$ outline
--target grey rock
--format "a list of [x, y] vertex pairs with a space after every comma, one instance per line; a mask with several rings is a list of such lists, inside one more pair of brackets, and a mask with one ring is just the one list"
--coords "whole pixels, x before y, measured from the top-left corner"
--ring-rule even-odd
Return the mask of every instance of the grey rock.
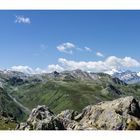
[[64, 111], [63, 110], [60, 114], [56, 115], [59, 117], [66, 118], [70, 120], [74, 120], [75, 118], [78, 114], [78, 112], [73, 110], [68, 110], [68, 109]]
[[55, 115], [49, 108], [44, 105], [42, 106], [37, 106], [37, 108], [34, 108], [31, 113], [26, 123], [25, 124], [21, 123], [23, 124], [20, 124], [19, 129], [22, 130], [63, 130], [64, 128], [64, 127], [61, 121], [57, 119]]
[[139, 130], [140, 128], [140, 107], [139, 102], [131, 96], [130, 97], [126, 97], [117, 99], [113, 101], [109, 101], [101, 102], [96, 105], [90, 105], [84, 108], [80, 114], [77, 112], [73, 110], [67, 110], [63, 111], [59, 114], [57, 116], [51, 111], [50, 111], [48, 107], [44, 106], [38, 106], [37, 108], [33, 109], [30, 116], [26, 123], [22, 123], [18, 128], [18, 129], [23, 130]]
[[114, 100], [115, 101], [102, 102], [96, 105], [86, 107], [80, 115], [80, 117], [79, 115], [80, 120], [78, 124], [74, 129], [82, 129], [80, 128], [87, 129], [91, 129], [108, 130], [123, 130], [127, 129], [128, 124], [127, 120], [130, 119], [136, 122], [139, 127], [140, 123], [140, 116], [139, 118], [140, 113], [139, 104], [134, 98], [130, 96], [131, 97], [127, 97]]

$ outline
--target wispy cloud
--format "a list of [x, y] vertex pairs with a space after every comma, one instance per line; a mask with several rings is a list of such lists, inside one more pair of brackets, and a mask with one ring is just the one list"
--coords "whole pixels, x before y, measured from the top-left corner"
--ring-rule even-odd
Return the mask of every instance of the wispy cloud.
[[84, 47], [85, 50], [89, 52], [93, 51], [92, 50], [92, 49], [88, 47]]
[[104, 57], [104, 55], [100, 52], [96, 52], [96, 55], [100, 57]]
[[28, 17], [18, 15], [18, 17], [16, 14], [15, 19], [16, 17], [15, 22], [16, 23], [21, 23], [26, 24], [30, 24], [31, 22], [30, 18]]
[[76, 50], [79, 51], [83, 51], [83, 48], [77, 47], [76, 46]]
[[64, 53], [72, 54], [73, 52], [72, 48], [73, 49], [76, 47], [73, 43], [67, 42], [62, 44], [61, 43], [58, 47], [57, 45], [57, 50]]
[[88, 47], [84, 46], [86, 47], [79, 47], [72, 43], [68, 42], [64, 43], [63, 43], [58, 46], [57, 45], [57, 50], [61, 52], [69, 54], [73, 54], [73, 52], [74, 50], [88, 52], [92, 52], [92, 49]]
[[48, 47], [44, 44], [41, 44], [40, 47], [41, 50], [46, 50], [47, 48]]

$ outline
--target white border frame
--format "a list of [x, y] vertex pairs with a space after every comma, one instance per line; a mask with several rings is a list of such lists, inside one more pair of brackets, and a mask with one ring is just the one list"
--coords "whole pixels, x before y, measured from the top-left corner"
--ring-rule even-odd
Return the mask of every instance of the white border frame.
[[[0, 9], [3, 10], [61, 10], [110, 10], [139, 10], [140, 8], [140, 1], [138, 0], [0, 0]], [[25, 131], [0, 131], [0, 139], [5, 140], [33, 140], [41, 140], [48, 139], [53, 140], [53, 139], [57, 140], [61, 139], [62, 140], [90, 140], [117, 140], [121, 139], [132, 140], [139, 140], [140, 138], [140, 132], [138, 131], [87, 131], [54, 131]]]
[[53, 10], [56, 9], [61, 9], [65, 10], [66, 8], [68, 10], [73, 9], [103, 9], [101, 10], [106, 9], [110, 10], [115, 9], [121, 10], [120, 9], [126, 10], [127, 9], [140, 9], [140, 1], [138, 0], [0, 0], [0, 9], [9, 9], [7, 10], [14, 9], [18, 9], [22, 10], [29, 9], [33, 9], [37, 10], [42, 9], [49, 9]]

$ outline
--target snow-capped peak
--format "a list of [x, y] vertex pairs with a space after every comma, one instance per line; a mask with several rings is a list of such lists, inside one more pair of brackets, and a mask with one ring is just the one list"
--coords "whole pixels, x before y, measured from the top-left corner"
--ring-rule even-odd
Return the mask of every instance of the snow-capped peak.
[[114, 73], [113, 76], [118, 78], [123, 81], [129, 84], [136, 83], [140, 82], [140, 73], [129, 71], [131, 70], [127, 70], [127, 71], [120, 73]]
[[112, 76], [113, 75], [116, 73], [121, 73], [125, 71], [122, 70], [112, 69], [112, 70], [104, 72], [104, 73], [108, 74]]
[[139, 72], [137, 74], [140, 78], [140, 72]]

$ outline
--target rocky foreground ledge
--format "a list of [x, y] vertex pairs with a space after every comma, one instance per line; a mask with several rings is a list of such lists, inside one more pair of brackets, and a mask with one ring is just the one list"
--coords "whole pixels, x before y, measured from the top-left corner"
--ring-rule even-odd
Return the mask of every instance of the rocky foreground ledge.
[[90, 105], [83, 109], [81, 113], [80, 114], [76, 111], [72, 110], [66, 110], [61, 112], [60, 114], [56, 115], [47, 107], [45, 105], [41, 106], [37, 106], [37, 108], [34, 108], [31, 113], [26, 123], [22, 123], [17, 126], [18, 131], [19, 130], [140, 130], [140, 102], [135, 99], [131, 96], [123, 98], [121, 98], [117, 99], [113, 101], [107, 101], [99, 103], [96, 105]]

